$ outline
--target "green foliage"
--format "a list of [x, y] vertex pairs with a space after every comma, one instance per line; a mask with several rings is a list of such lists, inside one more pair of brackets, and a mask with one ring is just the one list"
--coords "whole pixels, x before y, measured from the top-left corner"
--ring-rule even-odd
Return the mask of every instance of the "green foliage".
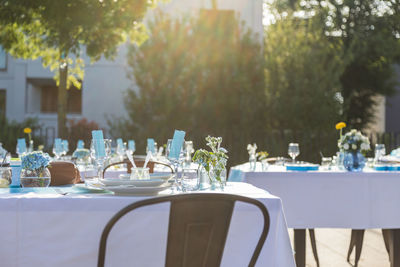
[[228, 156], [227, 155], [227, 150], [221, 147], [222, 139], [221, 137], [214, 137], [208, 136], [205, 138], [207, 142], [207, 146], [211, 148], [211, 152], [204, 149], [200, 149], [196, 151], [193, 157], [193, 161], [203, 167], [207, 172], [210, 178], [210, 171], [213, 170], [216, 180], [221, 182], [221, 177], [222, 171], [226, 168]]
[[95, 122], [93, 121], [89, 121], [85, 118], [84, 118], [77, 121], [75, 120], [69, 120], [68, 127], [68, 139], [70, 152], [71, 152], [75, 151], [78, 140], [83, 140], [86, 148], [89, 148], [91, 142], [92, 136], [92, 132], [93, 130], [97, 130], [99, 129], [99, 125]]
[[83, 68], [84, 62], [81, 58], [81, 50], [85, 47], [86, 53], [93, 61], [99, 60], [102, 55], [109, 59], [115, 56], [119, 45], [125, 42], [128, 38], [132, 41], [143, 42], [146, 36], [145, 29], [141, 21], [148, 9], [156, 4], [159, 0], [121, 0], [115, 1], [103, 0], [56, 1], [50, 0], [0, 0], [0, 45], [13, 56], [18, 58], [31, 59], [41, 58], [44, 67], [48, 67], [55, 73], [54, 77], [59, 85], [58, 114], [59, 134], [64, 135], [66, 123], [66, 95], [65, 91], [72, 84], [79, 89], [84, 76]]
[[361, 129], [374, 121], [374, 111], [377, 95], [391, 95], [394, 91], [396, 84], [396, 77], [394, 69], [394, 64], [399, 62], [400, 56], [400, 1], [372, 0], [355, 1], [351, 0], [338, 1], [334, 0], [323, 1], [301, 0], [288, 0], [286, 1], [275, 1], [276, 13], [281, 15], [285, 12], [292, 12], [297, 11], [298, 16], [303, 13], [303, 17], [312, 17], [319, 18], [324, 29], [321, 35], [328, 38], [332, 42], [342, 41], [344, 50], [343, 59], [348, 62], [340, 79], [341, 83], [341, 90], [344, 100], [342, 120], [346, 121], [350, 127]]
[[275, 129], [280, 129], [311, 132], [334, 131], [334, 125], [339, 118], [340, 104], [335, 97], [336, 93], [341, 91], [339, 79], [344, 69], [344, 63], [341, 57], [342, 55], [341, 42], [331, 43], [321, 34], [321, 29], [318, 22], [313, 20], [300, 20], [289, 16], [269, 26], [266, 31], [265, 55], [266, 61], [266, 89], [271, 126]]
[[28, 147], [28, 142], [29, 140], [28, 135], [23, 132], [24, 128], [28, 127], [32, 129], [32, 140], [34, 141], [35, 147], [43, 143], [41, 139], [35, 136], [35, 132], [40, 129], [40, 125], [38, 123], [37, 119], [31, 118], [26, 119], [24, 122], [20, 123], [13, 121], [8, 121], [4, 116], [0, 116], [0, 141], [5, 149], [15, 155], [16, 151], [17, 139], [20, 138], [26, 138], [26, 142]]
[[[144, 149], [146, 137], [152, 136], [161, 144], [171, 137], [174, 129], [186, 129], [188, 138], [200, 146], [206, 135], [222, 136], [229, 151], [234, 155], [240, 155], [248, 140], [239, 141], [243, 137], [254, 139], [264, 125], [265, 115], [263, 111], [265, 107], [263, 62], [261, 46], [256, 36], [237, 21], [232, 11], [219, 11], [203, 10], [198, 17], [174, 19], [166, 15], [160, 14], [149, 24], [149, 39], [139, 47], [131, 46], [128, 57], [130, 77], [138, 86], [127, 91], [125, 104], [127, 111], [127, 119], [111, 122], [111, 129], [120, 129], [114, 135], [137, 140], [139, 150]], [[236, 157], [232, 160], [237, 163], [240, 159]]]

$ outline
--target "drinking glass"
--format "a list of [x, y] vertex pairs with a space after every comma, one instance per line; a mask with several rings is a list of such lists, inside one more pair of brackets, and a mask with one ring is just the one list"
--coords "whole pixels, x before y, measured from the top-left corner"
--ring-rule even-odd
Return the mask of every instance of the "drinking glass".
[[185, 156], [185, 164], [186, 166], [190, 166], [192, 157], [191, 156], [194, 151], [193, 146], [193, 142], [191, 141], [186, 141], [184, 142], [185, 146], [184, 150]]
[[186, 167], [182, 168], [182, 174], [181, 178], [182, 186], [182, 191], [184, 192], [189, 191], [193, 191], [198, 190], [199, 187], [198, 170], [197, 168], [184, 168]]
[[138, 167], [136, 168], [131, 168], [131, 174], [130, 179], [133, 180], [146, 180], [150, 179], [149, 169], [148, 167], [144, 168], [142, 167]]
[[326, 170], [330, 170], [331, 168], [332, 161], [332, 157], [322, 157], [321, 162], [321, 169]]
[[178, 178], [179, 172], [178, 174], [179, 166], [183, 164], [182, 163], [184, 159], [184, 153], [182, 148], [178, 159], [173, 159], [169, 158], [170, 152], [171, 151], [172, 139], [168, 139], [167, 143], [166, 152], [166, 157], [173, 167], [175, 175], [174, 183], [174, 187], [172, 187], [172, 190], [177, 189], [175, 190], [180, 191], [180, 187], [179, 184], [181, 181], [180, 182]]
[[52, 151], [55, 157], [55, 160], [60, 160], [61, 156], [62, 156], [62, 151], [57, 150], [55, 144], [54, 145]]
[[382, 157], [386, 155], [386, 151], [385, 146], [384, 144], [376, 144], [375, 147], [375, 157], [374, 159], [375, 163], [380, 163], [382, 159]]
[[91, 157], [95, 160], [95, 164], [97, 168], [97, 174], [99, 179], [102, 179], [103, 177], [103, 171], [105, 163], [109, 157], [109, 156], [111, 153], [111, 139], [104, 139], [105, 151], [105, 155], [103, 156], [98, 156], [98, 154], [96, 152], [96, 148], [94, 144], [94, 140], [92, 138], [90, 149], [91, 153]]
[[293, 162], [294, 163], [295, 163], [295, 159], [300, 153], [299, 147], [298, 143], [290, 143], [288, 149], [288, 155], [292, 158]]

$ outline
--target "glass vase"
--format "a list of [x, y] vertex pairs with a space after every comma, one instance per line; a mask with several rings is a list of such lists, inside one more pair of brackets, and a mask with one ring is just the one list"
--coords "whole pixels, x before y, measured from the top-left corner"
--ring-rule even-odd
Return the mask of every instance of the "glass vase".
[[249, 157], [250, 170], [253, 171], [257, 170], [256, 169], [256, 165], [257, 159], [255, 154], [250, 154]]
[[262, 167], [262, 171], [267, 171], [269, 166], [268, 160], [266, 159], [262, 159], [264, 160], [261, 160]]
[[22, 169], [21, 172], [20, 182], [22, 187], [48, 187], [50, 184], [51, 180], [51, 176], [50, 172], [48, 168], [42, 168], [40, 169], [31, 170], [27, 169]]
[[198, 170], [198, 186], [199, 190], [205, 190], [209, 188], [211, 186], [208, 172], [206, 171], [204, 167], [200, 167]]
[[211, 188], [212, 190], [219, 189], [224, 190], [225, 185], [226, 187], [226, 182], [227, 174], [225, 166], [224, 168], [213, 168], [210, 172], [210, 180]]
[[361, 171], [362, 171], [365, 165], [365, 159], [363, 155], [358, 151], [354, 152], [349, 152], [345, 153], [343, 161], [344, 168], [348, 171], [354, 172]]

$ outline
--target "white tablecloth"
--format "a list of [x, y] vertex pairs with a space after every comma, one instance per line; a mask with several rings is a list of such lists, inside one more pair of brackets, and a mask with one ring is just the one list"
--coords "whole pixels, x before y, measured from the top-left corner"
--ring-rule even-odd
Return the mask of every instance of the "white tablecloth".
[[[53, 267], [72, 266], [96, 266], [100, 236], [105, 225], [112, 216], [122, 208], [131, 203], [140, 200], [146, 197], [101, 195], [83, 195], [39, 194], [35, 193], [21, 194], [1, 193], [0, 198], [0, 265], [9, 267], [18, 266], [49, 266]], [[168, 204], [141, 209], [121, 221], [112, 231], [108, 243], [110, 249], [107, 251], [106, 262], [111, 266], [164, 266], [166, 242], [168, 213]], [[242, 183], [228, 183], [225, 192], [239, 194], [259, 199], [265, 204], [270, 214], [271, 222], [268, 236], [256, 266], [295, 266], [284, 214], [283, 213], [280, 199], [248, 184]], [[249, 260], [261, 230], [262, 215], [257, 209], [246, 204], [236, 206], [234, 213], [222, 262], [222, 266], [247, 266]], [[129, 265], [129, 260], [134, 263]]]
[[360, 172], [316, 171], [312, 172], [288, 171], [272, 166], [265, 172], [261, 171], [261, 164], [257, 166], [256, 171], [250, 171], [249, 164], [247, 163], [231, 168], [231, 177], [250, 183], [271, 193], [281, 198], [289, 228], [348, 228], [357, 229], [380, 228], [400, 228], [400, 172], [382, 172], [372, 171]]

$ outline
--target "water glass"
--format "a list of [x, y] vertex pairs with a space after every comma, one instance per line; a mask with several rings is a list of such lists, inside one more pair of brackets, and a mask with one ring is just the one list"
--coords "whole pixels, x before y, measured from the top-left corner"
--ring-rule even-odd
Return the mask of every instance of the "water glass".
[[198, 169], [196, 168], [183, 168], [182, 171], [181, 181], [182, 191], [186, 192], [187, 191], [194, 191], [199, 189]]
[[294, 163], [295, 163], [295, 159], [300, 153], [299, 147], [298, 143], [290, 143], [288, 149], [288, 155], [292, 158], [293, 162]]
[[329, 170], [331, 169], [332, 161], [332, 157], [322, 157], [321, 162], [321, 169], [324, 170]]
[[144, 168], [139, 167], [135, 168], [131, 168], [131, 174], [130, 179], [133, 180], [146, 180], [150, 179], [149, 169], [148, 167]]
[[382, 159], [382, 157], [386, 155], [386, 151], [385, 146], [384, 144], [376, 144], [375, 147], [375, 157], [374, 159], [375, 163], [380, 163]]

